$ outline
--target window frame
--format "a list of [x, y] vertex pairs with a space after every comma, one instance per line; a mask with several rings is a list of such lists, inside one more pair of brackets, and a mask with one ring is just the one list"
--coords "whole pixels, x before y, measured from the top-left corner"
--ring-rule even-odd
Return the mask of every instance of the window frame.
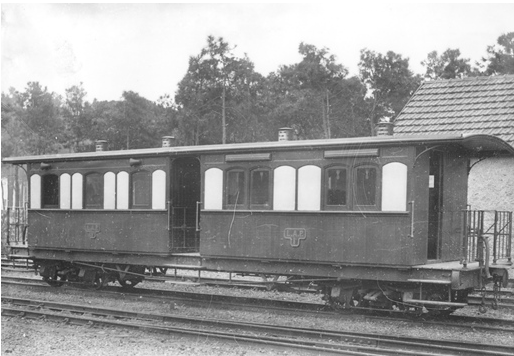
[[[93, 172], [89, 172], [83, 175], [83, 209], [104, 209], [104, 198], [105, 190], [104, 177], [105, 173], [103, 174], [94, 170]], [[88, 186], [87, 181], [88, 177], [93, 175], [97, 175], [101, 186], [100, 201], [98, 204], [88, 204]]]
[[[248, 207], [248, 196], [249, 190], [248, 185], [249, 187], [248, 180], [248, 169], [241, 167], [230, 167], [225, 170], [224, 173], [223, 197], [224, 204], [223, 205], [225, 209], [236, 208], [241, 208], [243, 209]], [[243, 190], [245, 194], [244, 197], [244, 202], [235, 204], [229, 203], [228, 195], [229, 191], [228, 186], [229, 181], [228, 179], [230, 172], [239, 172], [243, 173], [244, 181], [243, 186]], [[239, 202], [239, 197], [238, 200]]]
[[[253, 167], [248, 170], [249, 179], [248, 186], [248, 192], [249, 190], [248, 199], [248, 203], [251, 210], [271, 210], [273, 207], [273, 171], [270, 167], [266, 166], [256, 166], [258, 167]], [[263, 204], [253, 203], [252, 200], [254, 196], [253, 184], [254, 182], [254, 172], [268, 172], [267, 193], [267, 203]]]
[[[141, 209], [145, 209], [152, 210], [152, 171], [140, 169], [129, 174], [129, 209], [135, 209], [133, 210]], [[146, 192], [149, 199], [145, 204], [135, 204], [134, 199], [135, 201], [134, 190], [134, 182], [135, 184], [134, 175], [142, 175], [144, 174], [147, 179], [146, 182], [148, 183]]]
[[[52, 173], [48, 173], [41, 176], [41, 182], [40, 195], [41, 203], [40, 205], [41, 209], [59, 209], [60, 205], [60, 186], [59, 175]], [[55, 177], [55, 182], [54, 193], [52, 197], [55, 201], [55, 204], [47, 204], [46, 200], [47, 196], [45, 187], [45, 183], [48, 177]]]
[[[351, 184], [352, 190], [351, 194], [352, 198], [351, 206], [353, 211], [380, 211], [381, 209], [380, 199], [381, 195], [381, 166], [370, 162], [358, 164], [352, 167], [352, 179]], [[370, 205], [363, 205], [357, 203], [357, 173], [359, 169], [364, 169], [366, 168], [370, 168], [374, 169], [376, 173], [375, 180], [375, 199], [374, 204]]]
[[[346, 211], [351, 209], [352, 183], [351, 177], [352, 171], [352, 167], [344, 164], [339, 163], [335, 163], [328, 166], [325, 166], [323, 171], [324, 175], [323, 184], [323, 210], [332, 211]], [[329, 192], [328, 185], [329, 187], [328, 181], [330, 177], [329, 175], [329, 171], [338, 169], [345, 170], [346, 179], [345, 186], [345, 205], [333, 204], [329, 204], [329, 197], [328, 199]]]

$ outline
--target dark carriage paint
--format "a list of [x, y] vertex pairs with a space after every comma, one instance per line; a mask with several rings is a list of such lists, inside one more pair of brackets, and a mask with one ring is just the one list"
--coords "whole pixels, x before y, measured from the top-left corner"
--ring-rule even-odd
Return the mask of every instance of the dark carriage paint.
[[[224, 155], [257, 155], [252, 164], [264, 157], [267, 165], [277, 158], [288, 162], [296, 168], [313, 160], [324, 161], [322, 151], [339, 150], [380, 149], [379, 161], [390, 155], [393, 162], [398, 160], [398, 152], [408, 151], [406, 162], [408, 168], [408, 201], [414, 200], [414, 236], [409, 237], [410, 213], [352, 212], [314, 212], [312, 216], [307, 212], [253, 211], [249, 212], [203, 211], [201, 223], [202, 229], [201, 251], [203, 268], [251, 272], [294, 274], [332, 276], [340, 278], [405, 279], [407, 275], [414, 276], [423, 269], [409, 266], [425, 264], [427, 255], [426, 225], [428, 209], [428, 157], [423, 152], [428, 148], [436, 146], [445, 147], [448, 155], [446, 173], [457, 168], [459, 177], [444, 183], [445, 187], [465, 185], [462, 173], [466, 157], [473, 152], [483, 156], [499, 152], [514, 155], [514, 149], [495, 137], [483, 135], [442, 136], [374, 137], [344, 139], [235, 144], [191, 147], [181, 147], [41, 156], [3, 159], [5, 163], [29, 164], [29, 172], [41, 172], [42, 163], [50, 164], [51, 168], [69, 172], [86, 171], [97, 165], [111, 171], [116, 167], [125, 171], [131, 158], [142, 159], [144, 165], [152, 164], [165, 168], [169, 178], [171, 160], [175, 157], [202, 157], [202, 171], [209, 165], [227, 165]], [[59, 259], [66, 256], [70, 260], [85, 259], [98, 262], [109, 261], [141, 262], [140, 254], [146, 249], [166, 254], [170, 250], [160, 251], [169, 241], [169, 235], [159, 237], [159, 241], [152, 246], [134, 244], [127, 250], [124, 244], [126, 238], [138, 239], [140, 233], [148, 237], [150, 229], [147, 219], [162, 217], [162, 212], [145, 212], [140, 215], [126, 211], [113, 212], [102, 210], [107, 218], [119, 217], [123, 228], [137, 225], [136, 236], [128, 229], [125, 233], [113, 234], [110, 247], [116, 245], [116, 251], [107, 254], [109, 246], [92, 246], [91, 250], [67, 251], [69, 241], [56, 236], [74, 236], [47, 234], [49, 251], [38, 247], [30, 251], [35, 257]], [[49, 225], [36, 219], [47, 219], [39, 215], [51, 210], [30, 211], [32, 235], [39, 239], [43, 231], [49, 231]], [[444, 209], [460, 209], [465, 198], [465, 191], [457, 189], [453, 193], [450, 189], [445, 195], [447, 202], [443, 204]], [[449, 238], [458, 232], [458, 225], [449, 210], [442, 220], [442, 230]], [[442, 239], [441, 252], [443, 260], [455, 259], [456, 244], [450, 240]], [[86, 224], [85, 216], [97, 212], [76, 210], [73, 217]], [[68, 211], [60, 211], [56, 221], [65, 221]], [[121, 257], [115, 253], [132, 249], [138, 250]], [[226, 228], [232, 224], [232, 217], [237, 226], [229, 235]], [[436, 279], [441, 270], [436, 270], [425, 278]], [[323, 241], [333, 243], [335, 248], [321, 247]], [[96, 221], [89, 224], [89, 233], [94, 233]], [[166, 262], [155, 253], [156, 265]], [[71, 242], [71, 247], [82, 248], [81, 242]], [[150, 223], [163, 227], [163, 221], [154, 220]], [[226, 235], [231, 237], [231, 247], [227, 248]], [[271, 219], [276, 228], [266, 227]], [[41, 227], [39, 231], [32, 228], [39, 223]], [[361, 235], [358, 239], [347, 237]], [[81, 231], [70, 226], [69, 230]], [[168, 193], [171, 183], [168, 178]]]
[[43, 209], [29, 210], [30, 228], [28, 232], [28, 241], [30, 249], [41, 250], [84, 251], [106, 253], [157, 255], [158, 256], [171, 255], [171, 248], [169, 234], [167, 227], [168, 213], [164, 210], [97, 210], [83, 209], [79, 210]]
[[413, 258], [413, 247], [409, 234], [410, 217], [408, 213], [358, 212], [290, 212], [268, 211], [240, 211], [236, 212], [224, 211], [202, 211], [202, 236], [200, 254], [206, 257], [225, 257], [280, 261], [319, 263], [369, 264], [378, 265], [412, 265], [422, 263]]
[[[427, 263], [429, 200], [429, 158], [427, 146], [383, 147], [377, 145], [378, 156], [346, 157], [327, 158], [327, 150], [319, 149], [275, 152], [264, 161], [251, 159], [235, 162], [227, 161], [225, 156], [220, 154], [204, 155], [202, 159], [204, 171], [212, 167], [225, 170], [236, 167], [248, 169], [265, 166], [273, 169], [285, 164], [297, 169], [310, 164], [324, 168], [336, 164], [349, 166], [364, 164], [375, 165], [380, 172], [382, 166], [393, 161], [407, 165], [407, 201], [414, 202], [405, 212], [380, 212], [380, 188], [381, 177], [379, 172], [378, 205], [374, 211], [300, 211], [244, 210], [228, 208], [222, 211], [202, 210], [202, 225], [201, 256], [214, 258], [236, 258], [309, 263], [332, 263], [391, 266], [411, 266]], [[458, 260], [460, 256], [459, 238], [461, 220], [460, 211], [466, 208], [466, 177], [468, 157], [465, 151], [459, 146], [440, 147], [445, 172], [442, 176], [445, 182], [441, 189], [442, 208], [436, 223], [441, 232], [437, 247], [442, 251], [436, 261]], [[415, 233], [411, 236], [411, 222]], [[415, 215], [411, 221], [412, 209]]]
[[[174, 236], [174, 231], [171, 227], [171, 213], [167, 210], [139, 209], [29, 209], [30, 230], [28, 228], [28, 244], [31, 251], [49, 250], [75, 252], [88, 252], [92, 255], [96, 253], [105, 256], [111, 253], [162, 256], [168, 256], [175, 252], [185, 252], [183, 246], [176, 248], [182, 238]], [[40, 169], [40, 164], [31, 162], [28, 166], [28, 175], [39, 174], [43, 176], [49, 174], [97, 173], [104, 174], [108, 172], [116, 173], [124, 171], [130, 174], [142, 170], [152, 171], [159, 170], [165, 171], [167, 179], [166, 190], [161, 193], [167, 196], [166, 201], [170, 201], [170, 194], [182, 205], [186, 199], [177, 197], [183, 195], [180, 190], [172, 181], [176, 177], [171, 173], [172, 160], [166, 157], [129, 156], [138, 158], [141, 164], [131, 165], [130, 158], [122, 159], [118, 157], [109, 159], [78, 161], [72, 160], [52, 161], [50, 168]]]

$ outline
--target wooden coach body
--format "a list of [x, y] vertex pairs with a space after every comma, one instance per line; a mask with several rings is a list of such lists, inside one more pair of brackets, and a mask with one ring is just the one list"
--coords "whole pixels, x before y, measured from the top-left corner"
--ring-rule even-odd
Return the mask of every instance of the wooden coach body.
[[[425, 264], [429, 260], [447, 261], [460, 259], [460, 212], [466, 208], [468, 155], [463, 147], [452, 143], [402, 142], [370, 139], [332, 147], [324, 145], [251, 153], [202, 155], [202, 166], [204, 181], [204, 209], [202, 213], [202, 235], [200, 250], [202, 256], [207, 258], [205, 265], [225, 269], [222, 259], [232, 269], [236, 268], [233, 259], [249, 261], [254, 260], [267, 262], [275, 272], [288, 273], [284, 262], [309, 265], [351, 265], [401, 267]], [[344, 188], [346, 199], [331, 205], [331, 180], [338, 169], [346, 174]], [[269, 187], [265, 204], [252, 204], [252, 192], [259, 189], [253, 181], [261, 172], [266, 172]], [[243, 201], [231, 205], [229, 174], [234, 171], [240, 173], [244, 188]], [[363, 186], [362, 179], [367, 174], [373, 175], [373, 182]], [[436, 202], [430, 190], [437, 190]], [[433, 240], [429, 250], [429, 233]], [[208, 179], [218, 181], [213, 185]], [[431, 152], [437, 148], [437, 156]], [[284, 203], [283, 199], [289, 199], [290, 203]], [[362, 197], [363, 193], [372, 196]]]
[[477, 154], [513, 153], [509, 145], [494, 137], [483, 135], [454, 136], [372, 137], [344, 139], [274, 142], [165, 148], [8, 158], [4, 162], [27, 165], [30, 187], [28, 243], [30, 257], [37, 259], [80, 260], [100, 263], [120, 262], [131, 264], [164, 265], [176, 262], [175, 257], [184, 252], [196, 252], [203, 269], [290, 274], [327, 275], [344, 266], [356, 266], [353, 274], [375, 278], [383, 272], [367, 273], [371, 269], [403, 270], [433, 262], [454, 261], [460, 259], [462, 221], [460, 214], [466, 207], [468, 158]]

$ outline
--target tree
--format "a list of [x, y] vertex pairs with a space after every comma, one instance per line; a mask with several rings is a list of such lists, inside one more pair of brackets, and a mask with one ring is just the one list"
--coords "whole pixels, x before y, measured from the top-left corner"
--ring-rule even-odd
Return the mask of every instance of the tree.
[[462, 76], [469, 76], [471, 72], [471, 68], [469, 64], [470, 59], [459, 58], [461, 54], [459, 49], [447, 49], [440, 57], [436, 51], [432, 51], [427, 55], [427, 59], [420, 63], [426, 68], [425, 76], [424, 74], [425, 79], [433, 80], [438, 79], [452, 79], [459, 78]]
[[131, 91], [125, 91], [122, 95], [122, 100], [118, 101], [94, 101], [91, 106], [91, 111], [92, 119], [95, 123], [95, 130], [92, 130], [93, 140], [104, 139], [108, 141], [110, 149], [127, 149], [156, 147], [160, 141], [160, 139], [163, 134], [161, 125], [165, 120], [162, 109], [157, 104], [150, 101]]
[[482, 63], [476, 63], [483, 68], [483, 73], [486, 75], [491, 75], [514, 74], [514, 32], [509, 32], [498, 37], [496, 45], [488, 46], [487, 49], [487, 57], [482, 58]]
[[294, 127], [298, 136], [302, 138], [324, 138], [353, 136], [363, 133], [358, 122], [364, 119], [359, 110], [355, 110], [357, 105], [365, 105], [364, 99], [365, 89], [357, 78], [346, 79], [348, 72], [347, 68], [337, 62], [336, 57], [330, 54], [327, 48], [319, 49], [310, 44], [300, 43], [299, 52], [303, 57], [299, 63], [288, 66], [282, 66], [277, 73], [267, 76], [272, 98], [275, 98], [275, 106], [270, 116], [282, 126]]
[[369, 111], [368, 113], [373, 133], [376, 125], [381, 118], [385, 117], [391, 120], [398, 114], [405, 105], [416, 88], [420, 85], [421, 79], [419, 75], [414, 75], [409, 68], [409, 59], [390, 51], [383, 55], [367, 49], [362, 49], [361, 53], [359, 65], [360, 76], [368, 91]]
[[65, 92], [66, 97], [62, 109], [62, 113], [66, 131], [67, 146], [73, 149], [76, 152], [87, 150], [91, 143], [91, 138], [95, 123], [91, 115], [91, 105], [87, 102], [84, 101], [86, 93], [81, 83], [68, 88]]
[[24, 148], [27, 154], [33, 154], [37, 155], [41, 154], [54, 153], [62, 148], [63, 138], [63, 124], [59, 109], [61, 102], [61, 98], [55, 94], [49, 92], [45, 86], [44, 88], [37, 82], [29, 82], [25, 91], [21, 93], [15, 92], [14, 98], [21, 109], [16, 117], [18, 123], [22, 129], [23, 134]]
[[244, 140], [239, 135], [241, 131], [237, 127], [248, 126], [246, 121], [251, 119], [251, 98], [255, 98], [261, 85], [262, 77], [254, 71], [254, 66], [247, 57], [239, 58], [234, 56], [228, 43], [221, 38], [216, 39], [209, 35], [207, 46], [202, 49], [199, 55], [190, 57], [188, 71], [180, 83], [175, 98], [178, 107], [179, 129], [182, 143], [192, 145]]

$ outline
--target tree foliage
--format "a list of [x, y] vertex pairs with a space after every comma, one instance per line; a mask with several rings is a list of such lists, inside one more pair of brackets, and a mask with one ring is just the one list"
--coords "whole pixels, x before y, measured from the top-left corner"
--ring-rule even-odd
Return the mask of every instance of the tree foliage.
[[487, 53], [486, 57], [482, 58], [482, 65], [485, 66], [484, 74], [489, 75], [514, 74], [514, 32], [509, 32], [498, 37], [496, 45], [487, 46]]
[[[423, 78], [409, 69], [409, 59], [391, 51], [383, 54], [367, 49], [360, 51], [359, 76], [349, 77], [348, 69], [327, 49], [301, 42], [298, 48], [301, 59], [296, 63], [282, 66], [265, 77], [255, 71], [254, 65], [247, 55], [239, 57], [234, 54], [234, 47], [222, 38], [208, 36], [206, 45], [196, 55], [189, 58], [189, 66], [174, 95], [166, 94], [153, 102], [132, 91], [124, 91], [118, 101], [86, 101], [87, 93], [82, 83], [67, 88], [62, 98], [37, 82], [29, 82], [22, 92], [12, 88], [1, 96], [2, 156], [29, 155], [62, 152], [76, 152], [93, 150], [95, 140], [104, 139], [109, 142], [109, 149], [159, 147], [162, 136], [175, 135], [180, 145], [189, 145], [276, 140], [278, 128], [288, 126], [294, 128], [298, 137], [306, 139], [361, 136], [373, 134], [376, 123], [382, 118], [395, 119]], [[435, 51], [430, 52], [422, 63], [426, 68], [423, 79], [429, 80], [458, 78], [462, 76], [514, 74], [514, 31], [499, 36], [495, 45], [489, 46], [479, 68], [470, 68], [469, 59], [462, 58], [459, 49], [448, 49], [440, 55]]]
[[247, 57], [239, 58], [233, 54], [230, 45], [221, 38], [215, 38], [209, 35], [207, 46], [202, 49], [199, 55], [190, 57], [188, 71], [180, 83], [175, 98], [178, 108], [180, 141], [185, 144], [191, 144], [195, 145], [208, 143], [252, 141], [256, 136], [250, 131], [240, 129], [251, 127], [250, 123], [255, 121], [255, 113], [259, 111], [256, 105], [256, 101], [262, 86], [263, 77], [254, 70], [254, 65]]
[[333, 114], [340, 98], [348, 71], [342, 64], [337, 63], [334, 55], [330, 54], [327, 48], [319, 49], [310, 44], [300, 43], [299, 52], [303, 57], [299, 63], [288, 66], [282, 66], [277, 75], [272, 78], [276, 92], [282, 103], [278, 104], [279, 114], [279, 120], [289, 127], [295, 125], [300, 137], [313, 138], [330, 138], [334, 120]]
[[459, 49], [448, 49], [439, 56], [437, 51], [432, 51], [427, 55], [427, 59], [420, 63], [427, 69], [423, 78], [431, 80], [442, 79], [453, 79], [468, 76], [472, 73], [469, 59], [460, 58], [461, 54]]
[[362, 81], [367, 87], [369, 100], [369, 118], [373, 127], [383, 118], [393, 119], [399, 113], [415, 90], [419, 86], [421, 79], [419, 75], [415, 75], [409, 68], [409, 59], [390, 51], [384, 55], [364, 48], [361, 52], [359, 65], [360, 77]]
[[60, 118], [60, 110], [61, 98], [55, 94], [48, 91], [46, 87], [42, 87], [38, 82], [29, 82], [24, 92], [18, 92], [12, 89], [9, 94], [2, 94], [2, 127], [6, 132], [5, 137], [2, 133], [2, 143], [6, 138], [9, 144], [4, 146], [8, 152], [18, 154], [43, 154], [57, 152], [63, 139], [62, 132], [62, 121]]

